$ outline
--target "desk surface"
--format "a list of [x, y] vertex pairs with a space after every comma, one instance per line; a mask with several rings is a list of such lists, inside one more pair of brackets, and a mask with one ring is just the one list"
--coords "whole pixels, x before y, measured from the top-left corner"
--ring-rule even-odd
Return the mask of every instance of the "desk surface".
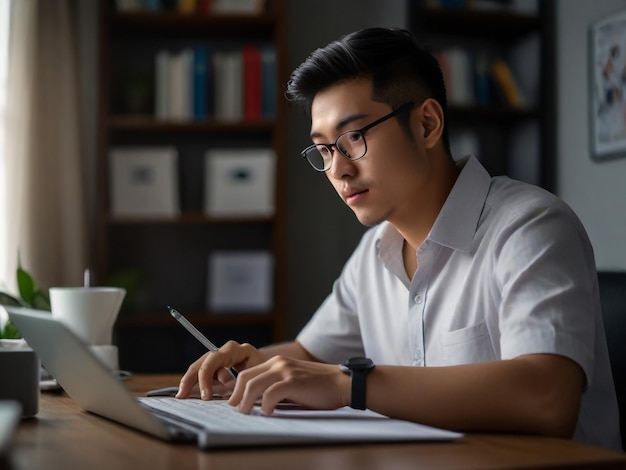
[[[38, 417], [24, 420], [18, 426], [9, 457], [9, 469], [99, 469], [134, 470], [147, 468], [166, 469], [173, 468], [221, 469], [254, 468], [275, 470], [284, 468], [313, 469], [390, 469], [397, 470], [421, 468], [440, 469], [597, 468], [603, 469], [626, 468], [626, 455], [565, 440], [532, 436], [486, 434], [469, 434], [458, 442], [399, 444], [326, 446], [271, 448], [204, 452], [189, 444], [175, 444], [167, 443], [82, 411], [64, 393], [42, 393]], [[126, 382], [134, 393], [143, 395], [147, 390], [176, 384], [179, 377], [163, 375], [139, 375]]]

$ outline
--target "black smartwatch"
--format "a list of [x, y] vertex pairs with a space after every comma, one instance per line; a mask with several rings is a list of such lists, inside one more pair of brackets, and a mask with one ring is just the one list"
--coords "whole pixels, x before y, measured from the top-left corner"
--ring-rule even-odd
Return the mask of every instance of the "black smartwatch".
[[344, 373], [351, 375], [352, 380], [351, 391], [351, 408], [363, 410], [366, 409], [366, 376], [375, 366], [371, 359], [363, 357], [352, 357], [339, 366]]

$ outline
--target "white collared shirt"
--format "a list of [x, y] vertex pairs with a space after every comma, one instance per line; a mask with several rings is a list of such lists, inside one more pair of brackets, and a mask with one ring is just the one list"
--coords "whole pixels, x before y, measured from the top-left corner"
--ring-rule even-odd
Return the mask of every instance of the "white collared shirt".
[[445, 366], [513, 358], [533, 353], [554, 353], [570, 358], [579, 364], [585, 373], [586, 381], [575, 438], [588, 443], [620, 449], [618, 414], [600, 308], [594, 255], [586, 233], [578, 218], [564, 202], [543, 189], [503, 177], [491, 177], [474, 157], [459, 162], [462, 170], [430, 233], [417, 252], [418, 268], [411, 281], [406, 274], [402, 258], [403, 239], [391, 224], [386, 222], [367, 231], [334, 284], [333, 290], [298, 336], [298, 341], [313, 355], [330, 363], [338, 363], [352, 356], [365, 355], [378, 364], [424, 366]]

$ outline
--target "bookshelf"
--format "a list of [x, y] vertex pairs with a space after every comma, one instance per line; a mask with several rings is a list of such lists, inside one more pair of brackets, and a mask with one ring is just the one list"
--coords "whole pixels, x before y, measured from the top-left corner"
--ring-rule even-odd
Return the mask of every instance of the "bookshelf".
[[[161, 2], [166, 6], [151, 10], [142, 5], [159, 3], [100, 0], [98, 147], [98, 202], [96, 250], [93, 261], [97, 284], [120, 285], [127, 288], [128, 294], [115, 327], [115, 343], [119, 346], [121, 368], [138, 372], [181, 372], [205, 350], [167, 312], [167, 304], [175, 307], [217, 344], [233, 339], [258, 346], [286, 339], [286, 284], [286, 249], [285, 234], [286, 110], [280, 94], [286, 78], [286, 33], [284, 0], [254, 1], [249, 4], [265, 3], [260, 13], [196, 11], [211, 2], [181, 2], [187, 6], [197, 4], [193, 11], [180, 11], [177, 1]], [[205, 77], [206, 110], [202, 116], [194, 112], [198, 93], [194, 89], [187, 104], [193, 109], [182, 116], [160, 115], [157, 95], [163, 88], [158, 70], [157, 55], [164, 52], [174, 55], [186, 50], [205, 49], [211, 74], [214, 54], [237, 51], [250, 47], [274, 51], [273, 82], [263, 76], [263, 87], [271, 82], [273, 102], [270, 113], [260, 112], [252, 118], [243, 111], [229, 118], [218, 115], [213, 100], [224, 92], [215, 90], [214, 76]], [[146, 149], [163, 147], [176, 149], [177, 215], [170, 216], [118, 215], [112, 209], [110, 154], [115, 149]], [[204, 196], [208, 182], [205, 173], [205, 154], [214, 149], [242, 150], [269, 149], [273, 155], [271, 187], [274, 202], [272, 213], [213, 216], [208, 214]], [[256, 275], [271, 276], [271, 307], [259, 311], [241, 310], [213, 311], [207, 298], [211, 281], [209, 258], [216, 253], [269, 253], [273, 262], [269, 271]], [[192, 68], [186, 84], [193, 89], [195, 77]], [[120, 5], [132, 5], [127, 10]]]
[[[455, 148], [472, 150], [493, 176], [504, 174], [542, 186], [550, 190], [554, 189], [555, 126], [554, 121], [554, 72], [553, 29], [554, 7], [550, 1], [512, 2], [497, 0], [476, 2], [466, 1], [423, 0], [409, 3], [410, 27], [420, 40], [440, 58], [443, 70], [453, 77], [445, 79], [449, 98], [448, 106], [453, 153], [455, 157], [461, 156]], [[521, 105], [510, 103], [490, 68], [497, 61], [502, 61], [507, 65], [524, 100]], [[453, 61], [458, 65], [451, 67], [446, 64], [446, 51], [453, 51]], [[530, 5], [531, 9], [515, 9], [516, 5]], [[460, 81], [464, 90], [454, 95]], [[457, 84], [452, 83], [457, 77]]]

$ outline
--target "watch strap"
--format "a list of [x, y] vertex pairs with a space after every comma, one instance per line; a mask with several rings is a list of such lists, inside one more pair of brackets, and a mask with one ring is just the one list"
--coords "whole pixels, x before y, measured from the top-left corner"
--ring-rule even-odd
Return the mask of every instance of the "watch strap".
[[371, 359], [363, 357], [352, 357], [340, 365], [342, 371], [351, 376], [351, 408], [363, 410], [367, 408], [366, 397], [366, 379], [369, 372], [375, 367]]
[[356, 409], [362, 410], [366, 409], [366, 376], [369, 370], [361, 369], [351, 370], [351, 408]]

